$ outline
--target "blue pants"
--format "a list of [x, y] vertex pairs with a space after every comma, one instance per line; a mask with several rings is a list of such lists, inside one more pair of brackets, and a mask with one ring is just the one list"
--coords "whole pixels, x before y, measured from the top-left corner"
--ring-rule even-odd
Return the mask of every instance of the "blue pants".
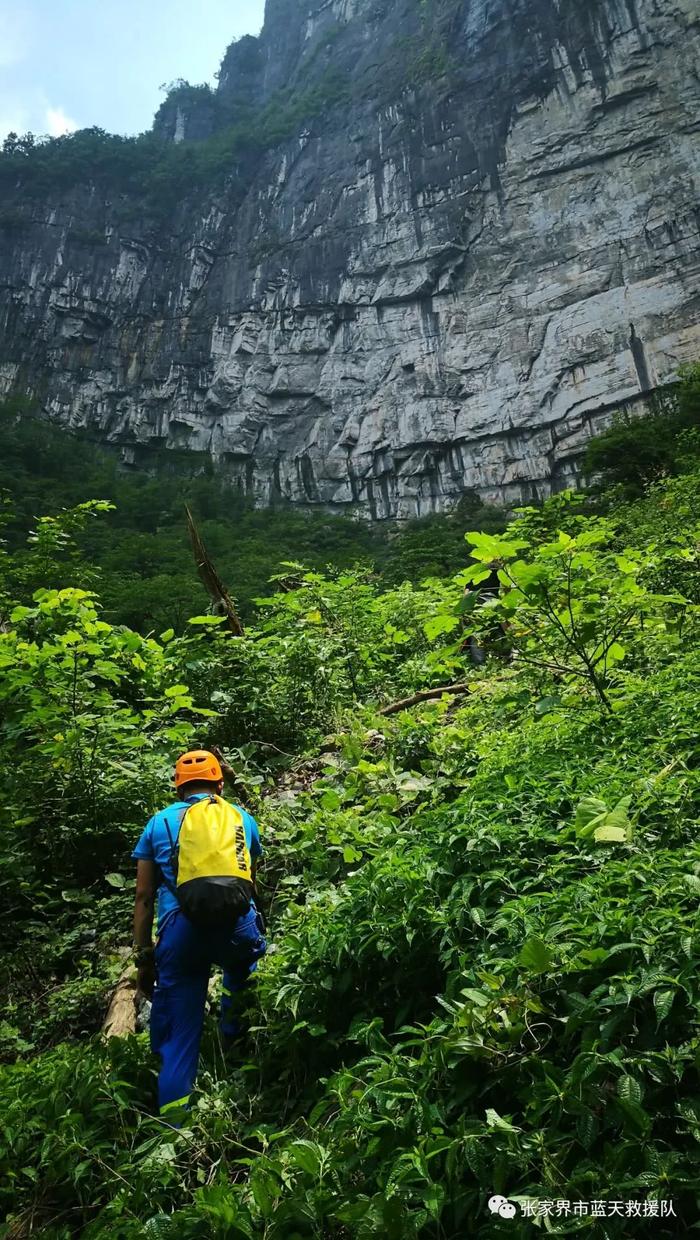
[[186, 1106], [196, 1077], [209, 978], [212, 965], [221, 965], [224, 971], [221, 1011], [221, 1030], [227, 1036], [237, 1036], [239, 1026], [234, 1013], [234, 996], [244, 988], [266, 948], [262, 918], [255, 908], [238, 920], [234, 931], [209, 932], [196, 929], [179, 910], [168, 918], [157, 940], [155, 958], [157, 979], [151, 1011], [150, 1026], [151, 1048], [162, 1057], [158, 1083], [160, 1113]]

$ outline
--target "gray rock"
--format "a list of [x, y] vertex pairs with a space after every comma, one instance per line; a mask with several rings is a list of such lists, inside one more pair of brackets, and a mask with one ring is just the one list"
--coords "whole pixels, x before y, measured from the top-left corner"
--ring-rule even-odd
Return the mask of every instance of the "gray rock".
[[262, 505], [278, 498], [384, 518], [446, 510], [469, 488], [488, 500], [513, 503], [542, 496], [571, 480], [584, 442], [622, 406], [637, 408], [700, 354], [700, 241], [697, 185], [700, 168], [700, 11], [695, 0], [437, 0], [430, 6], [446, 49], [424, 68], [435, 37], [416, 0], [268, 0], [264, 34], [233, 45], [224, 59], [215, 107], [204, 99], [189, 117], [165, 102], [159, 131], [173, 140], [212, 133], [248, 110], [326, 80], [329, 70], [353, 76], [354, 100], [302, 125], [300, 133], [233, 173], [227, 187], [191, 193], [155, 231], [134, 201], [133, 221], [125, 225], [123, 203], [83, 185], [38, 206], [23, 205], [24, 226], [7, 234], [0, 250], [0, 394], [21, 389], [39, 398], [47, 416], [121, 445], [129, 460], [147, 465], [150, 449], [166, 447], [211, 452], [235, 482]]

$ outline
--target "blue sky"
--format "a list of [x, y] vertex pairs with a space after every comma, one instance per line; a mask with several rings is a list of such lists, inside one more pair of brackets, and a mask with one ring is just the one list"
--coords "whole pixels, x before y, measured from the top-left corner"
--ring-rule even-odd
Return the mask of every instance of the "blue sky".
[[160, 86], [181, 77], [193, 83], [211, 82], [229, 42], [246, 33], [257, 33], [262, 25], [264, 0], [23, 0], [0, 0], [0, 140], [10, 131], [57, 135], [79, 127], [97, 125], [109, 131], [130, 134], [148, 129], [163, 96]]

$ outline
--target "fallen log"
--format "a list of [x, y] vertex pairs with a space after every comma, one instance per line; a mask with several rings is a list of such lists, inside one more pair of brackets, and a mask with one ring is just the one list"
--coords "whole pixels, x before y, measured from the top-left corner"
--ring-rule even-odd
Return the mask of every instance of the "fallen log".
[[390, 704], [380, 709], [377, 714], [384, 716], [392, 715], [422, 702], [439, 698], [445, 695], [455, 695], [468, 694], [471, 690], [471, 686], [463, 682], [420, 691], [413, 695]]
[[[148, 1029], [150, 1020], [151, 1001], [138, 991], [136, 967], [131, 959], [131, 951], [127, 947], [117, 951], [120, 957], [128, 962], [122, 972], [112, 992], [107, 1012], [102, 1025], [101, 1032], [103, 1037], [107, 1038], [128, 1036]], [[216, 983], [216, 976], [210, 979], [208, 990], [211, 997]]]
[[[112, 994], [107, 1012], [102, 1027], [102, 1034], [106, 1037], [123, 1037], [136, 1032], [138, 1012], [137, 1007], [137, 974], [133, 962], [129, 961], [119, 978]], [[127, 950], [120, 951], [120, 955], [131, 955]]]

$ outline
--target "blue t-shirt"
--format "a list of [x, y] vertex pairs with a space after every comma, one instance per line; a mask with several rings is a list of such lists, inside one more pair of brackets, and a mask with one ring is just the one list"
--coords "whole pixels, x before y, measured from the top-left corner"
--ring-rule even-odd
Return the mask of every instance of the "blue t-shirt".
[[[164, 820], [167, 818], [172, 844], [176, 845], [182, 818], [188, 805], [210, 794], [200, 793], [184, 801], [176, 801], [152, 817], [147, 824], [132, 854], [134, 860], [146, 860], [155, 862], [166, 879], [175, 887], [176, 876], [171, 863], [171, 843]], [[262, 854], [258, 825], [254, 818], [240, 806], [236, 806], [242, 815], [246, 842], [253, 864]], [[167, 917], [180, 906], [175, 895], [163, 881], [158, 889], [158, 930], [160, 931]]]

